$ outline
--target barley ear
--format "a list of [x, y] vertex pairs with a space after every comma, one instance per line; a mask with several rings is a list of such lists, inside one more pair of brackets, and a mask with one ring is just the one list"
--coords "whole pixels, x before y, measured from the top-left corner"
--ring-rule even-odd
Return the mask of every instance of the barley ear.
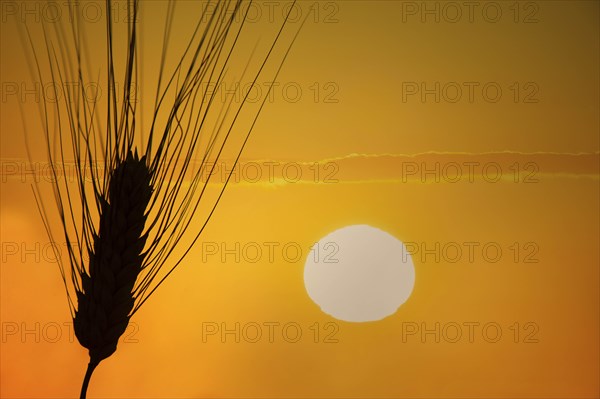
[[93, 238], [93, 248], [89, 248], [89, 274], [84, 270], [81, 275], [81, 289], [77, 291], [78, 304], [74, 319], [74, 330], [80, 344], [89, 350], [91, 371], [88, 367], [89, 375], [98, 363], [115, 352], [119, 338], [126, 330], [135, 299], [132, 293], [137, 277], [141, 271], [144, 257], [143, 250], [147, 238], [143, 234], [146, 217], [145, 211], [152, 195], [151, 174], [145, 162], [145, 157], [140, 158], [129, 150], [124, 160], [119, 160], [109, 176], [108, 192], [100, 196], [100, 215], [98, 233]]

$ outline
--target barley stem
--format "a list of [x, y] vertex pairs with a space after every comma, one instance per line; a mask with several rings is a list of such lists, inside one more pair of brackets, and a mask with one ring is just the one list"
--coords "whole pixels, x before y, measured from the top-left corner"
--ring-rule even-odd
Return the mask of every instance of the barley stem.
[[86, 373], [84, 378], [80, 396], [80, 399], [85, 399], [89, 382], [92, 374], [98, 363], [90, 361], [88, 365]]

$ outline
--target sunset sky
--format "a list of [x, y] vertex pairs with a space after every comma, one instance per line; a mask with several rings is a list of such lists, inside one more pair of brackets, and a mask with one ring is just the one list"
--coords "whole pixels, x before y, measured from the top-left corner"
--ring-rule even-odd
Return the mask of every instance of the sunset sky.
[[[600, 117], [600, 5], [591, 1], [475, 2], [472, 9], [458, 2], [359, 1], [300, 1], [298, 11], [307, 18], [248, 142], [235, 174], [206, 230], [181, 266], [133, 318], [114, 355], [102, 362], [92, 377], [88, 397], [223, 398], [279, 397], [482, 398], [591, 398], [600, 396], [599, 214]], [[43, 201], [50, 210], [54, 205], [38, 110], [43, 95], [52, 92], [48, 68], [42, 69], [46, 82], [34, 82], [19, 37], [19, 24], [26, 22], [37, 50], [46, 56], [40, 22], [68, 24], [66, 7], [55, 23], [47, 2], [2, 2], [1, 31], [1, 223], [0, 316], [2, 324], [0, 395], [7, 398], [77, 397], [89, 355], [75, 339], [60, 274], [30, 187], [36, 181], [48, 195]], [[382, 230], [406, 244], [415, 267], [415, 284], [411, 296], [395, 313], [379, 321], [361, 323], [343, 322], [323, 312], [307, 293], [303, 276], [307, 257], [326, 256], [329, 249], [314, 244], [336, 229], [362, 223]], [[165, 18], [165, 2], [141, 0], [140, 40], [146, 62], [139, 91], [142, 123], [148, 126]], [[282, 20], [282, 12], [289, 2], [258, 2], [229, 74], [237, 79], [258, 42], [250, 68], [258, 66]], [[104, 2], [83, 2], [88, 13], [82, 27], [88, 34], [92, 76], [105, 76]], [[205, 2], [178, 3], [167, 64], [172, 67]], [[223, 182], [250, 119], [245, 115], [234, 135], [234, 145], [217, 166], [216, 185]], [[278, 61], [301, 23], [293, 19], [272, 58]], [[124, 2], [116, 2], [116, 39], [124, 40]], [[259, 83], [265, 91], [277, 63], [270, 63]], [[34, 165], [29, 165], [22, 118], [26, 124]], [[57, 242], [58, 251], [66, 255], [65, 240]], [[201, 217], [190, 228], [190, 235], [201, 227]]]

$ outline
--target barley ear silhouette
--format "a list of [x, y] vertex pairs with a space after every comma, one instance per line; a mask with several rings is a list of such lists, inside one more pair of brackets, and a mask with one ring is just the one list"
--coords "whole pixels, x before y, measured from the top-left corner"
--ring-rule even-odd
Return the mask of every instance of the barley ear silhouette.
[[125, 331], [128, 325], [130, 313], [134, 307], [135, 299], [132, 293], [137, 278], [142, 269], [143, 253], [146, 237], [143, 233], [147, 216], [145, 212], [152, 194], [151, 175], [145, 163], [145, 157], [139, 158], [137, 154], [129, 151], [125, 159], [121, 161], [111, 173], [107, 198], [101, 198], [101, 212], [98, 234], [93, 236], [93, 252], [89, 253], [89, 276], [85, 270], [81, 274], [81, 290], [77, 290], [77, 310], [73, 320], [75, 333], [81, 345], [89, 350], [90, 360], [80, 396], [84, 397], [92, 373], [97, 365], [116, 351], [118, 340]]

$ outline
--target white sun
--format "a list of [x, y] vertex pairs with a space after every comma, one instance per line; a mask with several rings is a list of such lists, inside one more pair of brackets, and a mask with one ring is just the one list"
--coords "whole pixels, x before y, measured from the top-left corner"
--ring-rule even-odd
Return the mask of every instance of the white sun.
[[415, 272], [412, 258], [401, 241], [382, 230], [366, 225], [352, 225], [335, 231], [322, 238], [313, 248], [306, 260], [304, 274], [305, 287], [310, 298], [326, 313], [340, 320], [355, 322], [377, 321], [393, 314], [411, 295], [415, 280]]

